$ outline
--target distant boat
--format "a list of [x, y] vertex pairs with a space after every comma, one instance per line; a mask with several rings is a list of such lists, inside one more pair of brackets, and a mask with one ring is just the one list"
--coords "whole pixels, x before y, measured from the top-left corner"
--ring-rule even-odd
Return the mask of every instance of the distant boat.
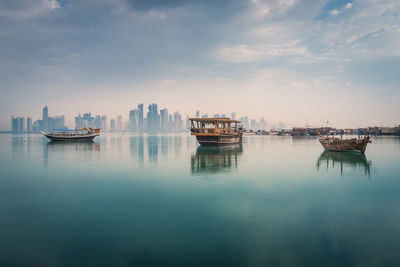
[[195, 135], [200, 145], [225, 145], [238, 144], [242, 142], [242, 137], [243, 133], [242, 128], [237, 125], [241, 122], [236, 120], [232, 120], [229, 118], [190, 118], [191, 124], [191, 135]]
[[341, 134], [341, 138], [335, 138], [333, 135], [332, 137], [326, 136], [322, 136], [318, 131], [318, 139], [321, 144], [326, 150], [331, 151], [359, 151], [362, 153], [364, 153], [366, 149], [368, 143], [371, 143], [369, 134], [365, 135], [362, 139], [361, 137], [348, 139], [343, 139]]
[[282, 135], [280, 131], [276, 130], [270, 130], [269, 135]]
[[92, 141], [97, 135], [98, 137], [100, 133], [100, 129], [88, 129], [85, 128], [77, 130], [63, 129], [54, 129], [53, 131], [49, 132], [41, 131], [41, 133], [52, 141], [74, 141], [72, 142], [79, 141]]

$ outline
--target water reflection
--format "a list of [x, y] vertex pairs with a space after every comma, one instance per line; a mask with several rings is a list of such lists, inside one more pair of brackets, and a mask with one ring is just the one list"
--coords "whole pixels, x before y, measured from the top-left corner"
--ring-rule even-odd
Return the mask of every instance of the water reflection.
[[191, 174], [198, 174], [203, 173], [205, 174], [210, 173], [208, 174], [216, 173], [222, 171], [227, 171], [232, 169], [232, 167], [237, 168], [238, 164], [238, 160], [241, 155], [243, 151], [242, 145], [236, 145], [238, 146], [215, 147], [209, 147], [199, 146], [196, 151], [196, 153], [191, 156]]
[[96, 159], [100, 153], [92, 153], [95, 152], [100, 152], [100, 144], [90, 141], [84, 142], [48, 142], [45, 149], [43, 149], [43, 162], [45, 166], [49, 166], [48, 165], [49, 160], [65, 160], [68, 158], [75, 160], [85, 160], [95, 157]]
[[349, 167], [353, 169], [363, 169], [365, 174], [370, 178], [370, 169], [371, 161], [368, 161], [364, 153], [360, 153], [348, 152], [344, 152], [324, 151], [320, 156], [317, 162], [317, 170], [319, 171], [321, 166], [326, 166], [326, 170], [333, 169], [340, 169], [340, 173], [343, 177], [343, 172], [344, 168]]

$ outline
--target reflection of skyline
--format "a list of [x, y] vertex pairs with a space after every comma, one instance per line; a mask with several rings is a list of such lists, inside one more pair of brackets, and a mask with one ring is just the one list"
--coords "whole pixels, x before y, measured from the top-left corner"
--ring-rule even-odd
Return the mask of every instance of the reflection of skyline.
[[241, 155], [243, 151], [242, 145], [238, 145], [234, 146], [210, 147], [199, 146], [196, 151], [196, 153], [191, 156], [191, 174], [206, 173], [214, 173], [222, 171], [231, 170], [233, 166], [236, 169], [238, 166], [238, 160]]
[[340, 169], [340, 173], [343, 177], [343, 172], [345, 167], [349, 167], [355, 169], [364, 169], [365, 175], [370, 177], [370, 166], [372, 162], [367, 160], [366, 156], [362, 153], [346, 152], [324, 151], [319, 157], [317, 164], [317, 170], [319, 171], [321, 166], [326, 166], [326, 170], [333, 169]]
[[183, 136], [157, 135], [134, 135], [129, 137], [129, 149], [130, 157], [133, 159], [137, 158], [139, 163], [144, 164], [149, 163], [154, 164], [158, 164], [160, 159], [167, 160], [175, 155], [179, 155], [186, 148], [181, 146], [184, 144]]

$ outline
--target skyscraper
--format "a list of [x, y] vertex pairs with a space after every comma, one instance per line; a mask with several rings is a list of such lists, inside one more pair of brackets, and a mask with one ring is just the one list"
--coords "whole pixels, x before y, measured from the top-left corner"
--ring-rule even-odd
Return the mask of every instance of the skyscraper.
[[199, 118], [200, 118], [200, 111], [196, 111], [196, 116], [194, 117]]
[[256, 120], [252, 119], [251, 122], [250, 128], [253, 130], [256, 130]]
[[248, 129], [249, 127], [249, 125], [248, 116], [243, 116], [245, 117], [241, 117], [239, 120], [242, 124], [245, 129]]
[[[76, 129], [82, 129], [83, 127], [90, 128], [96, 128], [95, 118], [91, 116], [91, 113], [84, 113], [82, 118], [81, 114], [79, 114], [78, 117], [75, 117], [75, 125]], [[98, 120], [100, 123], [100, 119], [101, 119], [99, 116]]]
[[168, 115], [168, 110], [165, 108], [160, 110], [161, 124], [161, 129], [163, 132], [167, 132], [169, 130]]
[[143, 104], [141, 103], [142, 104], [138, 104], [138, 111], [139, 109], [138, 118], [138, 129], [139, 131], [143, 131], [144, 129], [144, 120], [143, 116], [144, 116]]
[[175, 112], [174, 115], [174, 127], [176, 131], [181, 131], [183, 126], [183, 124], [180, 113], [179, 112]]
[[83, 121], [83, 118], [80, 113], [76, 118], [75, 116], [75, 128], [78, 129], [82, 129], [85, 125]]
[[123, 119], [121, 115], [119, 115], [117, 116], [116, 129], [118, 131], [122, 131], [123, 121]]
[[168, 125], [169, 130], [173, 130], [174, 129], [174, 125], [173, 118], [172, 114], [169, 114]]
[[103, 115], [101, 116], [100, 117], [100, 126], [101, 130], [106, 131], [107, 129], [107, 116]]
[[158, 113], [158, 109], [157, 104], [153, 104], [155, 103], [152, 104], [148, 106], [147, 121], [147, 130], [150, 132], [158, 132], [158, 131], [160, 127], [160, 116]]
[[139, 129], [139, 123], [140, 111], [138, 109], [134, 109], [129, 111], [129, 121], [128, 125], [129, 131], [138, 131]]
[[115, 131], [116, 123], [115, 119], [111, 119], [110, 122], [110, 129], [111, 131]]
[[17, 133], [20, 131], [18, 130], [19, 128], [18, 118], [13, 116], [12, 115], [11, 122], [11, 127], [12, 133]]
[[26, 131], [29, 133], [33, 132], [32, 131], [32, 121], [30, 117], [28, 117], [27, 120], [27, 126]]
[[236, 113], [234, 112], [231, 113], [231, 118], [232, 120], [236, 120]]
[[43, 109], [42, 117], [43, 123], [43, 130], [49, 131], [47, 130], [49, 130], [48, 115], [48, 109], [47, 104]]

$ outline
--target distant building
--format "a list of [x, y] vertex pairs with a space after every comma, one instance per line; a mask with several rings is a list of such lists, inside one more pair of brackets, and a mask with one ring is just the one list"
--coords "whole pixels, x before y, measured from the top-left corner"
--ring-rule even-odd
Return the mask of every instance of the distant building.
[[[96, 120], [95, 118], [91, 116], [91, 113], [84, 113], [82, 117], [80, 113], [76, 118], [75, 116], [75, 128], [77, 129], [81, 129], [85, 127], [89, 129], [90, 128], [96, 128]], [[97, 123], [100, 124], [101, 117], [98, 117], [98, 121]]]
[[175, 112], [174, 115], [174, 129], [177, 131], [181, 131], [183, 127], [183, 122], [181, 116], [179, 112]]
[[191, 126], [191, 121], [189, 120], [189, 116], [187, 116], [186, 119], [186, 125], [184, 130], [187, 131], [189, 131]]
[[48, 113], [48, 109], [47, 105], [43, 108], [42, 113], [42, 121], [43, 119], [42, 128], [43, 126], [42, 130], [48, 131], [49, 129]]
[[169, 119], [168, 123], [169, 127], [169, 130], [173, 130], [174, 128], [174, 123], [172, 114], [169, 114]]
[[16, 134], [18, 133], [22, 133], [23, 131], [23, 124], [24, 118], [20, 117], [14, 117], [14, 115], [11, 119], [11, 127], [12, 133]]
[[234, 112], [231, 113], [231, 118], [232, 120], [236, 120], [236, 113]]
[[32, 131], [32, 121], [30, 117], [28, 117], [27, 120], [27, 124], [26, 131], [29, 133], [33, 132]]
[[37, 120], [33, 123], [32, 128], [32, 132], [36, 133], [40, 132], [42, 120]]
[[200, 118], [200, 111], [196, 111], [196, 116], [194, 117], [199, 118]]
[[100, 118], [100, 126], [101, 130], [106, 131], [107, 129], [107, 117], [106, 115], [102, 115]]
[[250, 128], [253, 130], [257, 129], [256, 128], [256, 120], [252, 119], [254, 120], [251, 120], [251, 123]]
[[129, 118], [128, 127], [129, 131], [139, 131], [140, 127], [139, 124], [140, 110], [136, 109], [129, 111]]
[[119, 115], [117, 116], [116, 129], [118, 131], [122, 131], [123, 129], [123, 119], [121, 115]]
[[78, 129], [83, 129], [81, 128], [85, 127], [84, 120], [83, 122], [83, 118], [80, 113], [76, 118], [75, 116], [75, 128]]
[[145, 128], [144, 123], [144, 113], [143, 104], [141, 103], [142, 104], [138, 104], [139, 115], [138, 116], [138, 130], [140, 131], [144, 131]]
[[115, 119], [111, 119], [110, 122], [110, 129], [111, 131], [115, 131], [116, 127], [116, 123]]
[[241, 117], [239, 120], [242, 124], [245, 129], [249, 129], [249, 125], [248, 116], [243, 116], [245, 117]]
[[168, 113], [168, 109], [165, 108], [160, 110], [161, 127], [161, 129], [164, 133], [165, 132], [169, 131], [169, 126]]
[[148, 106], [147, 121], [147, 130], [150, 132], [158, 132], [160, 127], [160, 116], [158, 113], [158, 109], [157, 104], [153, 104], [155, 103], [152, 104]]

